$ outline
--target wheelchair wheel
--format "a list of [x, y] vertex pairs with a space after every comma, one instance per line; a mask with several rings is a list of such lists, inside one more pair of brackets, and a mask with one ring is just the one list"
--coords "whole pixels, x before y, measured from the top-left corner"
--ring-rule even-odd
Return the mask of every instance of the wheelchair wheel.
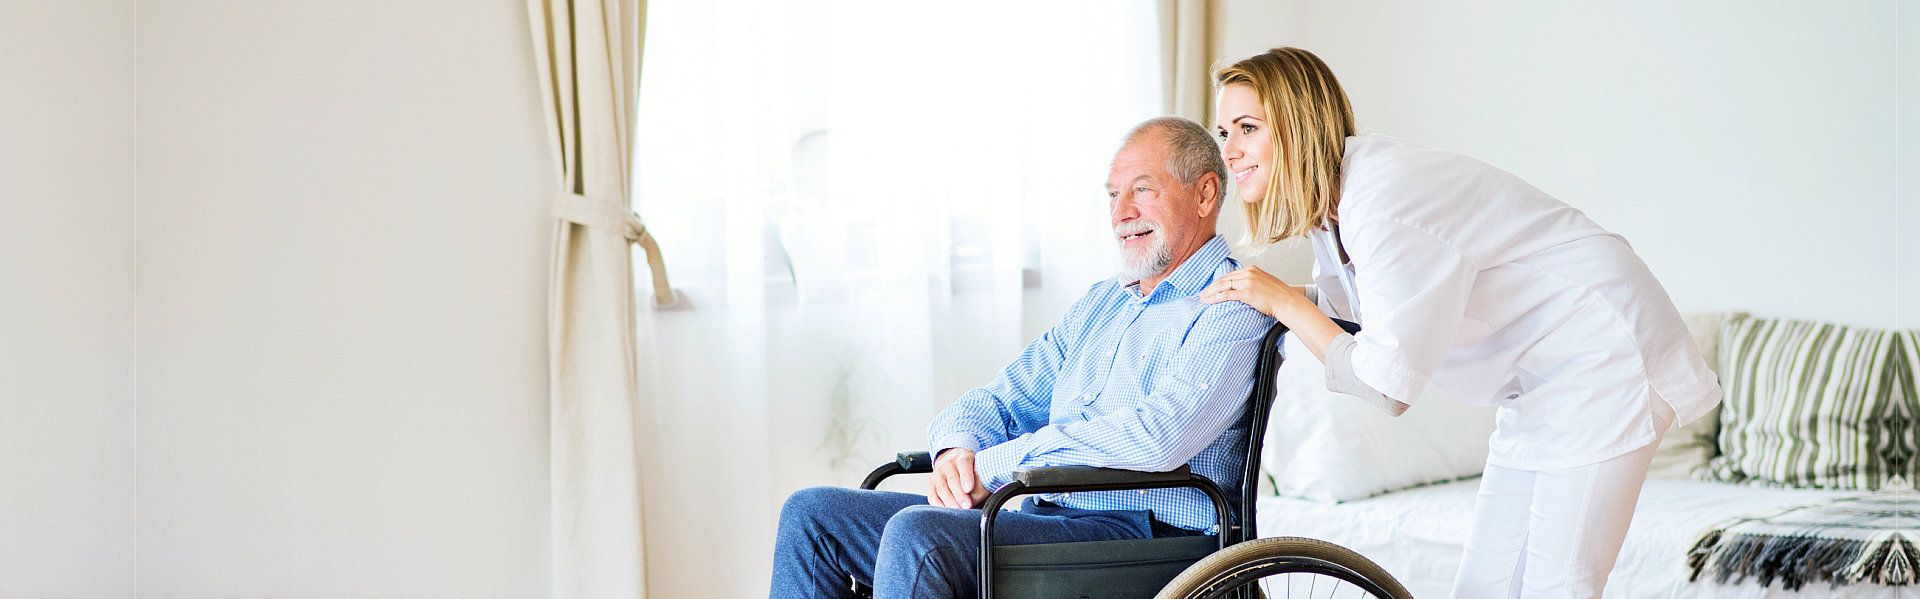
[[1157, 595], [1155, 599], [1212, 599], [1226, 597], [1236, 590], [1256, 583], [1268, 598], [1374, 597], [1384, 599], [1412, 599], [1404, 587], [1381, 567], [1350, 549], [1320, 540], [1296, 537], [1263, 538], [1233, 545], [1194, 564], [1173, 580]]

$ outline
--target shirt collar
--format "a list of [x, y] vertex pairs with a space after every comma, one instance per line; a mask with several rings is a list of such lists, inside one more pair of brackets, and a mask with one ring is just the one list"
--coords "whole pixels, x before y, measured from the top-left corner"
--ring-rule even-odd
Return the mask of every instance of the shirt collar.
[[[1216, 235], [1184, 261], [1167, 277], [1157, 284], [1150, 295], [1142, 297], [1135, 293], [1136, 302], [1152, 303], [1157, 296], [1171, 299], [1196, 295], [1213, 281], [1220, 263], [1228, 258], [1228, 247], [1223, 236]], [[1138, 280], [1124, 283], [1137, 292]]]

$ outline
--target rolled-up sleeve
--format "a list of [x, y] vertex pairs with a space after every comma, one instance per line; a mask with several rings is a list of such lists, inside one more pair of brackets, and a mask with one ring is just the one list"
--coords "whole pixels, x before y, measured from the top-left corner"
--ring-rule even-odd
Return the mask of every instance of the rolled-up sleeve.
[[1392, 416], [1401, 416], [1409, 406], [1406, 404], [1382, 394], [1354, 376], [1351, 353], [1357, 344], [1352, 334], [1342, 333], [1331, 341], [1326, 349], [1325, 372], [1328, 390], [1358, 398], [1378, 408]]

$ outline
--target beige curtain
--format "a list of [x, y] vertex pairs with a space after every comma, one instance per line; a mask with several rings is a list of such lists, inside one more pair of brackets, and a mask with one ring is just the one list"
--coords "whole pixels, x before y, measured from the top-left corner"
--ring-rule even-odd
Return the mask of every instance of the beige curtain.
[[1211, 129], [1211, 62], [1214, 58], [1214, 45], [1210, 22], [1212, 17], [1212, 0], [1159, 0], [1162, 48], [1163, 105], [1167, 113], [1193, 119]]
[[555, 599], [644, 597], [646, 587], [636, 409], [639, 383], [636, 362], [635, 298], [631, 244], [640, 243], [647, 253], [658, 304], [673, 301], [654, 241], [628, 203], [644, 7], [644, 0], [528, 0], [533, 45], [558, 180], [552, 204], [556, 219], [549, 292], [550, 416], [550, 464], [553, 590]]

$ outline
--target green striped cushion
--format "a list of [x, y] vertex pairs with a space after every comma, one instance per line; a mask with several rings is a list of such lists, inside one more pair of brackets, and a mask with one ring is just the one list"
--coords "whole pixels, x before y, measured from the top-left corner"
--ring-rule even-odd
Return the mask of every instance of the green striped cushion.
[[1697, 476], [1708, 480], [1769, 486], [1864, 490], [1901, 487], [1915, 477], [1914, 401], [1908, 358], [1914, 343], [1912, 334], [1785, 319], [1735, 318], [1722, 325], [1720, 380], [1725, 391], [1719, 430], [1719, 452]]
[[1920, 387], [1916, 387], [1916, 381], [1920, 381], [1920, 329], [1899, 332], [1900, 352], [1903, 364], [1896, 369], [1893, 395], [1905, 397], [1906, 401], [1900, 404], [1895, 415], [1887, 421], [1888, 436], [1899, 442], [1888, 443], [1890, 466], [1900, 472], [1899, 465], [1906, 465], [1905, 474], [1907, 486], [1920, 485], [1920, 459], [1915, 459], [1916, 453], [1920, 453]]

